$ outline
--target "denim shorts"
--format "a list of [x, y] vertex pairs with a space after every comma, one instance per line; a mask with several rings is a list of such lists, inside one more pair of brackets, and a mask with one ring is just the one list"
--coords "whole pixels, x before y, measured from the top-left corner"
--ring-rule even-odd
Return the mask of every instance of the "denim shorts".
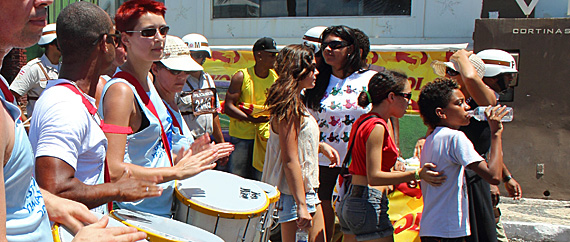
[[[298, 217], [297, 210], [297, 206], [294, 198], [292, 195], [284, 194], [282, 193], [278, 202], [277, 203], [276, 207], [278, 211], [278, 223], [290, 222], [296, 220]], [[321, 203], [321, 202], [317, 196], [317, 193], [312, 189], [306, 193], [306, 201], [309, 214], [310, 213], [315, 213], [317, 205]]]
[[392, 235], [394, 230], [387, 213], [388, 209], [388, 200], [385, 194], [378, 190], [367, 186], [351, 185], [341, 201], [337, 213], [342, 232], [348, 234], [355, 234], [357, 241], [370, 240], [387, 237]]

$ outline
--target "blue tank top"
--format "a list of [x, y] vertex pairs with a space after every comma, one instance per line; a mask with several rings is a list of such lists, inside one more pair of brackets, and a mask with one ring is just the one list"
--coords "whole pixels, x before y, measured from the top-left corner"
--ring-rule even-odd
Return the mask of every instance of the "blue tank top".
[[172, 114], [175, 116], [170, 118], [176, 119], [182, 129], [182, 133], [179, 128], [174, 125], [172, 127], [172, 149], [173, 154], [177, 154], [181, 149], [188, 150], [190, 146], [194, 141], [193, 136], [180, 112], [175, 110], [167, 104], [167, 103], [163, 102], [166, 107], [170, 110], [169, 115]]
[[[103, 90], [98, 112], [100, 116], [104, 119], [104, 111], [103, 100], [109, 87], [118, 82], [124, 83], [131, 87], [137, 102], [146, 117], [149, 121], [149, 126], [135, 133], [128, 135], [125, 150], [124, 162], [130, 163], [140, 166], [149, 168], [170, 167], [171, 165], [164, 146], [161, 139], [161, 131], [160, 122], [151, 111], [147, 108], [138, 94], [134, 86], [124, 79], [118, 78], [112, 78], [105, 86]], [[117, 202], [116, 204], [121, 208], [145, 212], [165, 217], [171, 217], [171, 208], [173, 200], [174, 185], [174, 181], [157, 184], [163, 188], [162, 196], [143, 199], [136, 202]], [[147, 93], [157, 112], [163, 125], [170, 144], [172, 144], [172, 120], [167, 110], [152, 83], [147, 79], [149, 83], [149, 91]]]
[[15, 122], [15, 133], [14, 146], [10, 157], [3, 170], [5, 187], [6, 209], [6, 229], [8, 241], [53, 241], [49, 220], [42, 195], [36, 182], [32, 175], [34, 170], [35, 160], [32, 148], [25, 130], [20, 120], [20, 110], [15, 106], [0, 98], [6, 108]]

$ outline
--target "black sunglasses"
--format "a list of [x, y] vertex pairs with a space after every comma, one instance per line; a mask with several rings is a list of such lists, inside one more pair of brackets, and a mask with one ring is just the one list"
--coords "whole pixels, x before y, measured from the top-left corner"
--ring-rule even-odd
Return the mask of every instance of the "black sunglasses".
[[163, 36], [165, 36], [168, 34], [169, 30], [169, 26], [161, 26], [163, 27], [155, 28], [149, 28], [141, 30], [134, 30], [124, 31], [128, 33], [140, 32], [141, 36], [146, 37], [152, 37], [156, 35], [157, 31]]
[[174, 70], [167, 67], [163, 64], [161, 62], [162, 67], [164, 67], [164, 69], [168, 70], [171, 74], [176, 76], [182, 73], [182, 71], [185, 75], [189, 75], [193, 72], [191, 71]]
[[446, 67], [446, 74], [450, 76], [456, 76], [460, 74], [460, 73], [452, 69], [453, 68]]
[[198, 59], [203, 58], [208, 58], [209, 55], [208, 52], [202, 51], [191, 51], [191, 57]]
[[329, 47], [334, 50], [334, 49], [338, 49], [351, 45], [351, 44], [345, 41], [341, 41], [335, 40], [336, 41], [324, 42], [322, 44], [320, 49], [323, 50], [328, 46]]
[[408, 100], [409, 101], [410, 101], [412, 97], [412, 93], [411, 92], [409, 93], [403, 93], [397, 92], [399, 93], [395, 93], [395, 94], [404, 98]]
[[96, 45], [103, 37], [103, 36], [107, 36], [106, 43], [113, 44], [114, 47], [119, 47], [121, 43], [121, 36], [119, 32], [117, 30], [114, 34], [108, 33], [104, 33], [99, 36], [92, 44], [92, 45]]

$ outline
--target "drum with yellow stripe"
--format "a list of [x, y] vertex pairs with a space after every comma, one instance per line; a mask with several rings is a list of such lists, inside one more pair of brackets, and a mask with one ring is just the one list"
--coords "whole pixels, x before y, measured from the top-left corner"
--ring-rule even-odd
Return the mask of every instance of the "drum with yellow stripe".
[[277, 212], [275, 208], [276, 204], [280, 197], [280, 191], [274, 186], [267, 183], [261, 182], [262, 181], [248, 180], [257, 185], [265, 191], [267, 195], [269, 200], [269, 204], [268, 208], [264, 214], [262, 215], [260, 223], [257, 229], [257, 233], [255, 237], [254, 242], [267, 242], [269, 238], [272, 227], [276, 223], [277, 219]]
[[267, 193], [254, 183], [238, 176], [226, 172], [211, 170], [206, 170], [197, 175], [187, 179], [176, 182], [175, 195], [177, 199], [175, 199], [176, 206], [175, 219], [199, 227], [216, 235], [227, 241], [243, 241], [250, 242], [254, 239], [257, 227], [261, 219], [261, 215], [265, 213], [269, 205]]
[[[73, 233], [67, 228], [57, 223], [55, 223], [52, 227], [52, 233], [54, 240], [54, 242], [71, 242], [74, 238], [74, 233]], [[106, 227], [125, 227], [127, 226], [118, 221], [111, 217], [110, 217], [108, 223]], [[99, 213], [92, 212], [98, 219], [102, 219], [103, 215]], [[146, 240], [140, 240], [143, 241], [148, 241]]]
[[181, 241], [200, 242], [225, 242], [217, 236], [202, 229], [174, 220], [151, 214], [142, 212], [123, 209], [118, 209], [111, 211], [111, 216], [128, 226], [137, 228], [138, 230], [146, 233], [150, 242], [177, 242]]

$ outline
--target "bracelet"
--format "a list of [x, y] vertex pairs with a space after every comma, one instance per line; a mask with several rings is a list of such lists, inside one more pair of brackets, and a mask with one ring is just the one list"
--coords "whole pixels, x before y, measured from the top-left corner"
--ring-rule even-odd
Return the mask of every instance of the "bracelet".
[[505, 183], [510, 181], [513, 177], [510, 175], [505, 176], [503, 178], [503, 182]]
[[414, 176], [415, 180], [421, 180], [419, 174], [419, 169], [416, 169], [414, 173]]

